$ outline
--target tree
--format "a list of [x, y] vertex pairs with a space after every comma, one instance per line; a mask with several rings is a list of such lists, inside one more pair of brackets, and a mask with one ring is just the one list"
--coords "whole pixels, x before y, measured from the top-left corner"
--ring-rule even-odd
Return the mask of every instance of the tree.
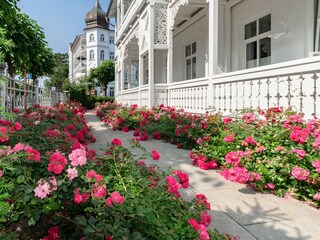
[[114, 81], [115, 77], [115, 65], [113, 61], [108, 60], [103, 62], [96, 68], [91, 69], [89, 77], [89, 80], [94, 81], [95, 78], [101, 86], [107, 87], [108, 83]]
[[[5, 29], [0, 27], [0, 63], [4, 60], [5, 54], [5, 52], [11, 51], [10, 50], [14, 45], [12, 41], [12, 40], [6, 38], [6, 31]], [[2, 21], [2, 15], [0, 11], [0, 21]]]
[[68, 80], [69, 71], [68, 58], [68, 54], [66, 53], [55, 53], [55, 66], [53, 72], [49, 77], [50, 79], [45, 81], [45, 86], [48, 87], [56, 87], [58, 91], [62, 91], [67, 89], [65, 88], [68, 88], [69, 78]]
[[[3, 25], [1, 25], [0, 28], [0, 63], [4, 60], [5, 54], [5, 52], [8, 52], [14, 45], [12, 40], [6, 38], [7, 32]], [[4, 0], [0, 2], [0, 10], [1, 8], [0, 15], [0, 22], [3, 23], [5, 22], [5, 16], [12, 14], [12, 9], [16, 8], [16, 1], [9, 0]]]
[[4, 17], [1, 23], [6, 30], [6, 34], [5, 38], [12, 41], [14, 45], [11, 49], [4, 50], [4, 58], [8, 65], [9, 75], [13, 77], [15, 73], [24, 74], [25, 72], [32, 73], [33, 79], [37, 79], [38, 77], [47, 75], [53, 72], [54, 64], [54, 57], [52, 49], [48, 48], [48, 47], [43, 30], [37, 23], [27, 15], [19, 12], [19, 10], [16, 6], [16, 0], [2, 0], [1, 4], [4, 8], [3, 9]]

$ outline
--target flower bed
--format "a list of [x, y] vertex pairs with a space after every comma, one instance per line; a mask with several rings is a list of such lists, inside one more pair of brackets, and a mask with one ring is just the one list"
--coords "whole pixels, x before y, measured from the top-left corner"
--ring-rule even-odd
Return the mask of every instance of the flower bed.
[[205, 170], [220, 168], [222, 176], [229, 180], [247, 184], [261, 191], [270, 191], [279, 196], [292, 196], [319, 207], [320, 199], [320, 119], [315, 119], [305, 122], [301, 116], [291, 111], [280, 108], [271, 108], [264, 111], [260, 109], [249, 111], [230, 117], [223, 117], [218, 114], [208, 114], [201, 116], [185, 113], [181, 110], [177, 111], [173, 108], [161, 106], [150, 110], [137, 108], [137, 106], [123, 107], [116, 104], [111, 105], [105, 102], [105, 109], [103, 103], [98, 110], [99, 115], [106, 124], [112, 126], [114, 130], [118, 129], [124, 131], [133, 130], [137, 140], [146, 140], [151, 136], [155, 139], [161, 139], [175, 144], [179, 147], [191, 149], [190, 156], [193, 164]]
[[[160, 159], [160, 155], [155, 151], [136, 157], [128, 150], [122, 147], [120, 139], [115, 139], [108, 146], [103, 156], [97, 156], [94, 151], [87, 148], [88, 141], [96, 141], [90, 133], [83, 116], [84, 110], [77, 102], [67, 104], [60, 104], [54, 108], [45, 108], [38, 106], [28, 110], [25, 114], [13, 117], [14, 121], [0, 120], [0, 138], [2, 143], [0, 153], [0, 239], [15, 239], [112, 239], [175, 239], [226, 239], [231, 237], [207, 229], [210, 222], [210, 217], [206, 211], [210, 206], [204, 195], [200, 194], [191, 202], [186, 202], [181, 199], [179, 190], [189, 186], [188, 176], [179, 170], [167, 173], [159, 171], [153, 166], [146, 166], [142, 160], [148, 155], [152, 155], [155, 161]], [[135, 146], [139, 147], [138, 142], [134, 141]]]

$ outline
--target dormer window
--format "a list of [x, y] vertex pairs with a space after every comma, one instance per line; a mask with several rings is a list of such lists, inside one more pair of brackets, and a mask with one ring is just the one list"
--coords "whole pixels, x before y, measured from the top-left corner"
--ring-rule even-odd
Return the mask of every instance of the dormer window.
[[89, 39], [90, 42], [93, 42], [94, 40], [94, 34], [90, 34]]
[[101, 34], [100, 37], [100, 41], [103, 42], [105, 41], [105, 37], [104, 34]]

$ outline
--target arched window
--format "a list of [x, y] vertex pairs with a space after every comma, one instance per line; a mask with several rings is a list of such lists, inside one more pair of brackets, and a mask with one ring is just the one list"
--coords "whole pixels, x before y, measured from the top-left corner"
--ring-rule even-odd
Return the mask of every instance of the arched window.
[[94, 60], [94, 51], [92, 50], [90, 50], [89, 57], [90, 60]]
[[104, 34], [101, 34], [100, 37], [100, 41], [102, 42], [106, 41], [105, 40]]
[[101, 50], [100, 53], [100, 60], [104, 60], [105, 56], [104, 50]]
[[94, 41], [94, 34], [90, 34], [89, 39], [90, 42]]

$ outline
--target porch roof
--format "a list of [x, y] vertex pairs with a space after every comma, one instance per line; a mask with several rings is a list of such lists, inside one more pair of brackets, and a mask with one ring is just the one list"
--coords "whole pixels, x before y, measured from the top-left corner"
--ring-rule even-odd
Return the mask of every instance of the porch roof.
[[176, 28], [182, 25], [203, 9], [208, 7], [208, 2], [205, 0], [191, 0], [183, 2], [175, 0], [172, 0], [170, 4], [169, 3], [169, 8], [171, 8], [173, 13], [174, 23], [174, 27]]
[[107, 18], [116, 18], [117, 10], [117, 1], [115, 0], [111, 0], [109, 4], [109, 6], [106, 14]]

